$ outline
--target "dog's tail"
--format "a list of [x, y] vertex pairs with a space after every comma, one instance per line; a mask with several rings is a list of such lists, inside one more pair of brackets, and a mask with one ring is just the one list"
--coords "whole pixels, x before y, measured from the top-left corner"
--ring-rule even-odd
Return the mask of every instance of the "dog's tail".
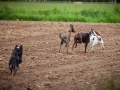
[[59, 36], [61, 39], [61, 40], [65, 41], [64, 40], [61, 35], [61, 34], [60, 32]]
[[62, 40], [61, 34], [60, 32], [59, 36]]
[[59, 36], [61, 40], [60, 44], [63, 45], [64, 40], [61, 35], [61, 34], [60, 32]]

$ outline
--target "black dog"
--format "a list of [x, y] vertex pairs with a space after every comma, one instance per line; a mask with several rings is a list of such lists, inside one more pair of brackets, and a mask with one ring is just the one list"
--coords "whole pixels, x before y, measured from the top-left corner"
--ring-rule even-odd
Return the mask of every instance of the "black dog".
[[23, 46], [21, 44], [20, 46], [16, 45], [12, 53], [11, 57], [9, 61], [9, 68], [11, 72], [12, 75], [15, 75], [19, 67], [19, 64], [22, 63], [22, 56]]

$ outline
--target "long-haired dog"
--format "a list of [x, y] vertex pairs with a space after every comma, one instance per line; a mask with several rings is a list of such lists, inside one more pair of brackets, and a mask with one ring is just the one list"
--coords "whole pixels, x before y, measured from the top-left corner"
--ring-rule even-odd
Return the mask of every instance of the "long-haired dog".
[[104, 44], [103, 40], [100, 35], [97, 31], [93, 31], [91, 28], [91, 32], [89, 32], [90, 45], [90, 51], [88, 52], [94, 51], [94, 47], [98, 44], [100, 43], [102, 47], [103, 50], [104, 48]]
[[11, 72], [12, 75], [15, 75], [19, 67], [19, 64], [23, 63], [22, 62], [22, 56], [23, 50], [23, 46], [21, 44], [20, 46], [16, 45], [12, 53], [11, 57], [9, 61], [9, 68]]

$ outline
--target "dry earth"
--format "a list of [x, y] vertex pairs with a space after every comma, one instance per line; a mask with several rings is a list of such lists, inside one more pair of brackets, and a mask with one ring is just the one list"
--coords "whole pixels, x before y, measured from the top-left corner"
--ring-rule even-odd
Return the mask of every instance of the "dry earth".
[[[68, 22], [46, 22], [26, 21], [0, 21], [0, 90], [110, 90], [110, 88], [115, 88], [115, 90], [120, 90], [120, 24], [96, 23], [90, 23]], [[104, 41], [105, 45], [105, 49], [103, 51], [100, 46], [100, 45], [95, 46], [95, 51], [90, 53], [89, 50], [89, 43], [87, 49], [87, 53], [84, 53], [84, 44], [78, 44], [78, 46], [72, 53], [71, 49], [73, 42], [73, 38], [76, 33], [80, 32], [89, 32], [92, 28], [99, 32], [101, 35]], [[23, 61], [21, 65], [20, 63], [19, 69], [16, 75], [17, 76], [11, 76], [10, 71], [8, 68], [8, 64], [12, 51], [16, 44], [20, 45], [21, 43], [23, 46]], [[66, 49], [64, 44], [62, 47], [62, 49], [61, 53], [58, 53], [60, 40], [59, 35], [61, 33], [67, 32], [69, 29], [69, 24], [73, 24], [76, 31], [77, 32], [72, 34], [69, 50], [69, 53], [66, 53]]]

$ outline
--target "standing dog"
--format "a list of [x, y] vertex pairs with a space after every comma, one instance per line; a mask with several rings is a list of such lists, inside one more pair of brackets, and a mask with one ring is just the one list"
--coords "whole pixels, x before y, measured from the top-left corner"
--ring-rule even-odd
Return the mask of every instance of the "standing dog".
[[16, 45], [12, 53], [11, 57], [9, 61], [9, 68], [11, 72], [12, 75], [15, 75], [19, 67], [19, 64], [22, 63], [22, 56], [23, 46], [21, 44], [20, 46]]
[[60, 54], [61, 48], [61, 46], [64, 44], [62, 43], [66, 43], [67, 52], [68, 54], [68, 49], [71, 36], [71, 32], [75, 32], [74, 28], [72, 24], [70, 24], [70, 29], [66, 34], [65, 32], [62, 36], [61, 33], [59, 36], [61, 39], [59, 52]]
[[74, 43], [72, 47], [72, 52], [75, 44], [75, 49], [77, 47], [77, 43], [81, 43], [79, 44], [84, 43], [85, 43], [85, 52], [86, 54], [86, 49], [89, 42], [89, 33], [79, 33], [75, 35], [74, 38]]
[[103, 40], [100, 35], [99, 33], [98, 35], [98, 32], [91, 30], [90, 34], [89, 32], [90, 42], [90, 51], [88, 52], [94, 51], [95, 44], [96, 46], [99, 42], [102, 46], [102, 49], [104, 49], [104, 44]]

